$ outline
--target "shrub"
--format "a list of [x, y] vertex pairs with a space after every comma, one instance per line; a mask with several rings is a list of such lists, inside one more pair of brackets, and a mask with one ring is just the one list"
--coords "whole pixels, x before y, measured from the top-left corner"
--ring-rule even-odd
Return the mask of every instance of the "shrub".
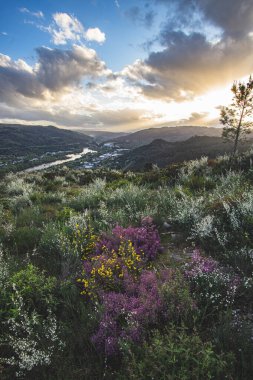
[[52, 277], [46, 277], [44, 273], [30, 263], [26, 268], [18, 272], [14, 273], [10, 279], [13, 289], [17, 292], [18, 296], [22, 297], [22, 301], [28, 310], [36, 309], [41, 315], [47, 310], [48, 304], [52, 310], [56, 305], [54, 295], [55, 290], [56, 286], [56, 280]]
[[37, 249], [37, 254], [34, 259], [37, 264], [42, 268], [46, 270], [49, 274], [59, 275], [61, 270], [62, 249], [61, 236], [61, 232], [59, 226], [52, 222], [46, 225], [42, 231], [42, 235]]
[[32, 202], [30, 197], [29, 195], [25, 193], [25, 194], [15, 196], [11, 198], [10, 203], [10, 207], [13, 212], [17, 214], [18, 213], [22, 210], [28, 207], [30, 207], [32, 206]]
[[2, 340], [0, 340], [0, 345], [4, 345], [3, 355], [0, 360], [7, 366], [7, 372], [12, 373], [15, 371], [16, 377], [22, 377], [29, 372], [35, 369], [35, 374], [37, 368], [40, 366], [48, 366], [51, 362], [53, 355], [62, 348], [63, 344], [59, 337], [58, 327], [56, 317], [48, 306], [47, 315], [43, 317], [34, 310], [29, 313], [24, 305], [22, 296], [14, 289], [15, 297], [12, 304], [17, 313], [5, 323], [6, 329]]
[[30, 252], [38, 245], [41, 235], [41, 230], [35, 227], [31, 227], [25, 226], [24, 227], [20, 227], [15, 230], [14, 231], [12, 235], [13, 241], [15, 245], [15, 248], [18, 254], [24, 254], [28, 252]]
[[163, 301], [165, 305], [166, 313], [166, 320], [174, 323], [183, 324], [193, 325], [194, 321], [194, 317], [197, 311], [196, 303], [192, 298], [189, 285], [180, 270], [171, 269], [165, 271], [167, 279], [163, 283], [160, 290]]
[[161, 249], [161, 244], [159, 235], [157, 230], [152, 223], [152, 218], [147, 217], [142, 219], [142, 227], [132, 227], [124, 228], [120, 226], [116, 226], [112, 231], [112, 236], [106, 235], [102, 236], [98, 241], [96, 245], [96, 254], [100, 254], [104, 251], [103, 247], [110, 251], [115, 250], [113, 251], [117, 252], [121, 243], [124, 242], [131, 241], [135, 250], [136, 250], [137, 254], [142, 254], [146, 260], [154, 260]]
[[82, 233], [79, 229], [75, 241], [77, 244], [76, 250], [83, 254], [83, 269], [81, 277], [77, 280], [83, 286], [82, 294], [93, 298], [97, 297], [101, 289], [106, 290], [115, 288], [120, 288], [125, 277], [129, 275], [137, 276], [147, 264], [149, 261], [154, 259], [161, 248], [159, 235], [158, 232], [152, 224], [151, 218], [146, 218], [143, 222], [143, 226], [138, 228], [129, 227], [125, 229], [119, 226], [112, 230], [112, 236], [104, 235], [97, 237], [87, 230]]
[[102, 299], [103, 310], [98, 329], [96, 333], [92, 336], [92, 341], [98, 349], [107, 357], [119, 355], [121, 343], [130, 341], [136, 343], [140, 343], [150, 327], [157, 326], [159, 322], [163, 319], [164, 305], [162, 299], [159, 293], [159, 280], [153, 271], [144, 271], [140, 276], [139, 280], [135, 282], [132, 277], [126, 277], [124, 283], [125, 293], [108, 292], [103, 294]]
[[39, 366], [45, 366], [49, 365], [55, 352], [61, 348], [63, 344], [59, 337], [59, 329], [55, 314], [56, 305], [55, 294], [55, 280], [47, 277], [31, 264], [26, 268], [8, 277], [4, 290], [5, 297], [3, 298], [5, 314], [2, 317], [2, 324], [4, 328], [2, 336], [0, 340], [1, 352], [1, 362], [5, 364], [7, 372], [12, 379], [14, 370], [17, 377], [22, 377], [32, 370], [36, 371]]
[[87, 186], [82, 189], [79, 195], [70, 201], [69, 204], [70, 207], [77, 211], [83, 211], [86, 209], [92, 209], [97, 207], [102, 199], [104, 198], [104, 194], [106, 185], [106, 181], [99, 178], [96, 179], [96, 180]]
[[123, 346], [124, 352], [124, 361], [122, 370], [117, 378], [119, 379], [148, 380], [156, 379], [171, 380], [189, 380], [218, 379], [222, 380], [229, 377], [233, 367], [233, 356], [230, 354], [219, 354], [215, 353], [214, 346], [209, 342], [203, 342], [200, 337], [196, 332], [191, 334], [184, 328], [178, 329], [172, 326], [162, 333], [155, 331], [150, 340], [146, 342], [140, 347], [127, 344]]
[[223, 309], [232, 306], [241, 281], [239, 277], [229, 268], [222, 267], [218, 262], [212, 259], [202, 256], [198, 250], [195, 250], [190, 262], [185, 265], [185, 276], [189, 279], [194, 297], [197, 301], [198, 306], [206, 312], [212, 313]]
[[[251, 312], [245, 314], [241, 309], [235, 309], [221, 317], [219, 321], [213, 327], [210, 332], [210, 335], [213, 339], [218, 350], [221, 350], [226, 352], [230, 351], [233, 352], [235, 359], [235, 363], [233, 373], [233, 379], [240, 379], [251, 380], [253, 371], [253, 363], [252, 359], [253, 355], [253, 321]], [[252, 295], [252, 288], [251, 290], [251, 297]]]

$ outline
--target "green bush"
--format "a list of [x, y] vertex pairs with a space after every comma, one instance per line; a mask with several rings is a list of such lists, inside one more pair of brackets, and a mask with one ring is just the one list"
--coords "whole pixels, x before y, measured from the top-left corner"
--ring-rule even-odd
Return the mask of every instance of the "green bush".
[[46, 368], [52, 362], [55, 352], [62, 350], [63, 344], [59, 336], [60, 332], [55, 314], [57, 305], [56, 296], [56, 283], [54, 278], [45, 276], [39, 269], [30, 264], [27, 267], [13, 274], [9, 273], [8, 278], [2, 290], [2, 294], [0, 299], [4, 312], [1, 316], [1, 327], [4, 326], [1, 332], [0, 345], [0, 361], [5, 365], [4, 378], [11, 379], [19, 377], [24, 378], [37, 378], [42, 368]]
[[[212, 328], [210, 335], [218, 349], [226, 352], [231, 351], [235, 356], [233, 376], [232, 378], [238, 380], [252, 380], [253, 366], [253, 344], [252, 340], [253, 322], [249, 314], [247, 315], [242, 315], [239, 310], [233, 310], [233, 311], [222, 316], [220, 321]], [[252, 299], [251, 301], [251, 307], [252, 305]]]
[[171, 277], [169, 281], [164, 283], [161, 288], [161, 294], [166, 306], [167, 314], [167, 319], [175, 324], [177, 322], [186, 324], [190, 326], [194, 324], [195, 307], [195, 303], [191, 296], [190, 289], [189, 285], [179, 270], [171, 271]]
[[206, 379], [221, 380], [228, 378], [233, 368], [233, 356], [230, 354], [219, 354], [215, 353], [213, 345], [209, 342], [203, 342], [198, 334], [195, 332], [191, 334], [185, 329], [178, 329], [172, 327], [167, 329], [162, 333], [157, 331], [151, 338], [149, 342], [147, 342], [141, 347], [123, 347], [124, 354], [123, 367], [117, 379], [148, 380], [158, 379], [161, 380], [201, 380]]
[[61, 268], [61, 255], [62, 249], [61, 251], [60, 236], [60, 231], [58, 226], [52, 222], [44, 227], [40, 241], [38, 245], [38, 253], [36, 256], [35, 261], [37, 265], [46, 270], [49, 274], [59, 275]]
[[[15, 289], [22, 298], [27, 310], [31, 310], [35, 309], [41, 315], [45, 314], [49, 306], [51, 310], [56, 309], [56, 300], [55, 296], [56, 290], [56, 279], [53, 277], [47, 277], [42, 271], [31, 264], [29, 264], [26, 268], [19, 271], [13, 274], [10, 279], [10, 283]], [[12, 313], [17, 313], [13, 308]]]
[[32, 226], [28, 227], [29, 226], [23, 226], [25, 227], [20, 227], [15, 230], [14, 231], [12, 235], [14, 246], [14, 248], [18, 254], [25, 254], [25, 253], [33, 251], [33, 249], [35, 249], [39, 242], [41, 235], [41, 230], [37, 228]]

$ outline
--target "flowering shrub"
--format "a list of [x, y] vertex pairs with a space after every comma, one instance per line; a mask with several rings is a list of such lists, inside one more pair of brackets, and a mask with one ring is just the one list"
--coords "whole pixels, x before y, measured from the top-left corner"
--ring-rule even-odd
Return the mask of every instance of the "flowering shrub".
[[5, 280], [0, 299], [0, 309], [4, 312], [0, 313], [1, 321], [0, 328], [2, 328], [0, 340], [0, 347], [1, 355], [0, 360], [11, 374], [9, 378], [14, 378], [14, 370], [17, 377], [24, 377], [29, 372], [40, 366], [46, 366], [50, 365], [53, 359], [54, 355], [65, 346], [60, 337], [61, 331], [59, 324], [56, 318], [56, 300], [54, 292], [56, 285], [55, 279], [47, 277], [31, 264], [24, 269], [11, 275], [7, 263], [0, 258], [5, 268], [4, 274]]
[[[119, 290], [122, 286], [123, 281], [126, 276], [131, 275], [134, 279], [147, 266], [147, 262], [155, 258], [158, 252], [161, 248], [159, 234], [155, 227], [151, 224], [152, 220], [148, 218], [143, 220], [143, 226], [138, 228], [128, 227], [126, 229], [120, 226], [114, 228], [111, 236], [107, 235], [103, 235], [99, 238], [92, 234], [87, 237], [87, 232], [83, 235], [87, 242], [84, 246], [79, 244], [80, 248], [85, 247], [83, 258], [83, 269], [81, 278], [77, 281], [82, 284], [82, 290], [81, 294], [89, 296], [91, 298], [96, 298], [101, 290], [110, 290], [114, 289]], [[77, 234], [77, 242], [83, 234]]]
[[125, 278], [124, 285], [124, 293], [120, 293], [112, 292], [104, 293], [102, 297], [103, 311], [98, 330], [93, 336], [92, 340], [98, 350], [102, 352], [107, 356], [111, 356], [119, 353], [120, 345], [125, 341], [131, 341], [137, 343], [141, 341], [150, 326], [157, 326], [159, 321], [164, 317], [164, 303], [159, 291], [160, 281], [154, 272], [148, 271], [143, 271], [138, 281], [133, 282], [130, 276]]
[[146, 260], [152, 260], [156, 258], [157, 254], [161, 249], [161, 244], [159, 234], [156, 228], [152, 223], [152, 219], [147, 217], [148, 218], [143, 218], [141, 227], [132, 227], [124, 228], [120, 226], [115, 227], [112, 231], [112, 236], [105, 235], [101, 237], [96, 245], [96, 254], [102, 254], [105, 248], [111, 251], [113, 250], [117, 252], [120, 246], [123, 242], [131, 241], [138, 255], [143, 255]]
[[131, 273], [134, 276], [140, 273], [145, 263], [142, 259], [142, 255], [138, 254], [134, 248], [132, 243], [130, 240], [126, 242], [121, 242], [117, 252], [114, 250], [108, 250], [106, 246], [102, 247], [102, 251], [101, 254], [95, 255], [89, 259], [83, 259], [83, 267], [82, 278], [77, 281], [82, 284], [83, 288], [81, 295], [87, 295], [91, 298], [96, 298], [101, 290], [119, 289], [121, 287], [122, 281], [126, 275]]
[[211, 306], [214, 309], [218, 309], [232, 305], [234, 302], [237, 291], [240, 284], [240, 278], [236, 275], [228, 268], [223, 267], [216, 261], [211, 258], [207, 258], [201, 255], [199, 251], [195, 249], [190, 263], [186, 264], [185, 269], [185, 274], [191, 284], [193, 293], [197, 300], [199, 305], [205, 307]]
[[62, 349], [64, 344], [59, 337], [59, 328], [56, 317], [50, 308], [48, 308], [46, 317], [42, 318], [40, 314], [35, 310], [29, 313], [24, 302], [23, 298], [14, 287], [15, 297], [13, 304], [18, 314], [9, 319], [6, 323], [6, 331], [2, 341], [0, 338], [0, 346], [8, 347], [8, 355], [1, 358], [2, 362], [9, 367], [16, 369], [16, 377], [23, 377], [26, 373], [31, 371], [34, 367], [41, 366], [46, 366], [50, 365], [52, 358], [56, 352]]

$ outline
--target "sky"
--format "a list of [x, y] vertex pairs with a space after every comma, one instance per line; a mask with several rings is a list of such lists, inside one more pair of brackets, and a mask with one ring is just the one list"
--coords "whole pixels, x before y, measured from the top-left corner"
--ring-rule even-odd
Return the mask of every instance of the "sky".
[[253, 71], [253, 0], [35, 0], [0, 0], [0, 122], [39, 125], [51, 125], [71, 129], [121, 131], [134, 131], [151, 127], [185, 125], [219, 126], [219, 115], [221, 107], [230, 103], [232, 98], [231, 85], [236, 80], [246, 80]]

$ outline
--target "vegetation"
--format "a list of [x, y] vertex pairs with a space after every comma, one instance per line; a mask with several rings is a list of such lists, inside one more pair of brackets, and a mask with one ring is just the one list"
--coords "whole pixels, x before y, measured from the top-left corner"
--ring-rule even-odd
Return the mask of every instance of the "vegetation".
[[9, 174], [2, 179], [0, 185], [0, 379], [69, 379], [165, 379], [169, 380], [212, 379], [251, 380], [253, 375], [253, 175], [252, 163], [253, 150], [231, 157], [226, 155], [211, 159], [207, 157], [140, 173], [101, 169], [97, 170], [77, 170], [66, 167], [58, 167], [35, 173]]
[[227, 139], [231, 139], [234, 143], [233, 154], [235, 155], [237, 151], [238, 147], [238, 143], [242, 137], [251, 132], [249, 128], [253, 126], [252, 120], [249, 119], [253, 112], [253, 81], [250, 76], [247, 83], [239, 82], [234, 82], [231, 90], [233, 94], [233, 101], [230, 107], [223, 107], [221, 111], [221, 117], [220, 122], [224, 125], [223, 132], [223, 136]]
[[5, 174], [11, 171], [15, 172], [24, 170], [30, 167], [58, 160], [59, 159], [66, 159], [66, 154], [81, 152], [84, 147], [94, 147], [97, 145], [93, 138], [84, 134], [58, 128], [51, 126], [33, 126], [5, 124], [0, 124], [0, 139], [1, 143], [0, 150], [0, 174], [1, 178]]
[[[185, 161], [197, 159], [201, 158], [204, 155], [210, 158], [214, 158], [218, 155], [232, 152], [233, 147], [233, 143], [229, 141], [225, 142], [221, 137], [199, 136], [194, 136], [185, 141], [175, 142], [170, 142], [162, 140], [153, 140], [150, 144], [136, 148], [126, 152], [123, 156], [116, 158], [117, 163], [116, 167], [129, 170], [147, 170], [156, 164], [159, 167], [165, 167], [175, 162], [179, 163]], [[243, 144], [239, 144], [238, 148], [240, 152], [245, 151], [252, 145], [252, 139]]]

